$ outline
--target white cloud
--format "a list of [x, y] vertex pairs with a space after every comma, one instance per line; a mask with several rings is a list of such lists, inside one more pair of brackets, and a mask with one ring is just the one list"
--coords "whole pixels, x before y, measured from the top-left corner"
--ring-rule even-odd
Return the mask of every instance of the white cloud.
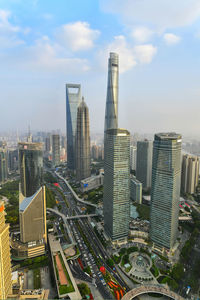
[[129, 25], [134, 24], [138, 21], [148, 23], [154, 25], [156, 29], [163, 30], [167, 28], [172, 28], [176, 27], [185, 26], [191, 24], [200, 17], [200, 0], [138, 0], [123, 0], [125, 1], [117, 0], [100, 0], [101, 6], [104, 11], [111, 13], [118, 14], [124, 23]]
[[10, 18], [11, 14], [11, 12], [6, 10], [0, 10], [0, 31], [1, 35], [3, 33], [13, 33], [21, 31], [19, 30], [21, 29], [17, 26], [14, 26], [10, 23], [8, 19]]
[[170, 33], [165, 33], [167, 34], [164, 34], [163, 38], [166, 44], [170, 46], [171, 45], [173, 45], [179, 43], [181, 39], [180, 37], [174, 34]]
[[123, 35], [119, 35], [121, 36], [115, 36], [113, 42], [107, 46], [103, 56], [105, 61], [105, 57], [107, 57], [109, 52], [115, 52], [119, 54], [119, 71], [122, 73], [127, 71], [136, 65], [136, 61], [134, 56], [133, 49], [127, 44], [126, 39]]
[[67, 72], [68, 73], [85, 72], [89, 70], [89, 64], [87, 59], [82, 59], [75, 57], [71, 57], [67, 55], [65, 49], [58, 44], [51, 42], [48, 36], [43, 36], [41, 39], [37, 40], [33, 46], [26, 49], [25, 54], [25, 62], [24, 64], [25, 68], [30, 68], [34, 70], [49, 71]]
[[107, 60], [104, 58], [109, 56], [109, 52], [115, 52], [119, 54], [119, 69], [120, 73], [123, 73], [130, 70], [138, 64], [146, 64], [150, 63], [157, 52], [157, 48], [155, 47], [151, 44], [146, 44], [134, 46], [130, 43], [128, 43], [125, 36], [121, 35], [120, 36], [116, 36], [114, 37], [114, 41], [105, 47], [104, 48], [104, 49], [100, 51], [98, 58], [101, 63], [104, 67], [105, 68], [107, 68]]
[[131, 36], [137, 41], [141, 43], [147, 42], [152, 36], [153, 35], [153, 31], [149, 29], [146, 27], [138, 27], [136, 28], [132, 31]]
[[134, 47], [134, 50], [136, 57], [140, 63], [145, 64], [146, 64], [150, 63], [157, 52], [157, 48], [150, 44], [145, 44], [147, 45], [139, 45]]
[[19, 45], [24, 44], [24, 41], [19, 38], [18, 35], [19, 32], [23, 32], [23, 30], [18, 26], [13, 26], [9, 20], [11, 17], [11, 12], [6, 10], [0, 10], [0, 49], [11, 48], [14, 46], [18, 46]]
[[78, 22], [66, 24], [64, 25], [59, 29], [58, 30], [56, 35], [59, 42], [64, 44], [72, 50], [75, 51], [88, 50], [94, 47], [94, 41], [99, 37], [100, 33], [100, 31], [91, 29], [89, 23], [85, 22], [82, 22], [78, 21]]

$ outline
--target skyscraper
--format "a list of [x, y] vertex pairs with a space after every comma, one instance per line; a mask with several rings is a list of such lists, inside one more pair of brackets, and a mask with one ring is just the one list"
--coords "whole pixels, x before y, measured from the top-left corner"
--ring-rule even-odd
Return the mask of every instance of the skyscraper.
[[134, 146], [130, 146], [130, 168], [132, 171], [136, 171], [136, 164], [137, 152], [137, 148]]
[[82, 97], [82, 101], [79, 105], [77, 111], [77, 117], [76, 138], [76, 177], [78, 181], [90, 177], [91, 173], [90, 168], [90, 140], [89, 119], [89, 113], [88, 108]]
[[128, 131], [124, 129], [110, 129], [105, 132], [106, 136], [105, 143], [104, 174], [104, 192], [103, 199], [104, 221], [104, 227], [107, 234], [112, 240], [116, 240], [126, 238], [128, 235], [129, 228], [130, 208], [130, 135]]
[[153, 146], [153, 157], [152, 178], [151, 201], [150, 224], [150, 235], [151, 239], [155, 245], [164, 248], [170, 249], [173, 247], [177, 237], [178, 227], [179, 206], [180, 190], [181, 166], [181, 135], [174, 133], [158, 133], [160, 134], [155, 134]]
[[8, 165], [7, 154], [7, 150], [3, 148], [0, 148], [0, 183], [5, 181], [7, 179], [8, 173]]
[[182, 160], [182, 164], [181, 183], [181, 189], [182, 193], [185, 193], [194, 194], [196, 190], [197, 184], [198, 186], [199, 168], [199, 159], [197, 156], [193, 156], [189, 155], [185, 154], [187, 155], [183, 155]]
[[42, 152], [43, 147], [42, 143], [34, 143], [22, 142], [20, 143], [19, 144], [19, 154], [20, 176], [21, 192], [24, 198], [25, 197], [29, 197], [33, 195], [40, 188], [42, 184], [43, 162], [43, 150]]
[[67, 156], [68, 168], [72, 170], [75, 170], [75, 140], [77, 121], [77, 108], [81, 101], [81, 85], [79, 84], [66, 84], [66, 121], [67, 131], [66, 129], [67, 135]]
[[45, 150], [48, 154], [50, 152], [51, 148], [50, 136], [47, 136], [45, 139]]
[[12, 240], [12, 252], [14, 257], [24, 259], [41, 255], [45, 253], [45, 246], [47, 238], [46, 229], [46, 199], [45, 186], [42, 186], [43, 155], [42, 151], [43, 143], [30, 143], [19, 143], [19, 151], [20, 173], [20, 181], [19, 204], [20, 239], [20, 241]]
[[104, 132], [108, 129], [114, 128], [118, 128], [118, 77], [119, 71], [118, 64], [119, 66], [118, 58], [118, 54], [114, 53], [110, 53], [110, 56], [108, 62], [108, 72], [107, 93], [106, 104], [105, 117], [105, 121]]
[[58, 166], [60, 163], [60, 135], [58, 134], [53, 134], [52, 137], [52, 163], [53, 167]]
[[136, 169], [136, 177], [142, 184], [142, 186], [144, 190], [147, 190], [151, 188], [152, 162], [152, 148], [153, 146], [152, 141], [146, 140], [142, 141], [138, 141], [137, 144], [137, 150]]
[[0, 201], [0, 299], [7, 299], [8, 295], [12, 293], [12, 289], [11, 270], [10, 247], [9, 238], [9, 225], [5, 223], [5, 219], [4, 206], [3, 201]]

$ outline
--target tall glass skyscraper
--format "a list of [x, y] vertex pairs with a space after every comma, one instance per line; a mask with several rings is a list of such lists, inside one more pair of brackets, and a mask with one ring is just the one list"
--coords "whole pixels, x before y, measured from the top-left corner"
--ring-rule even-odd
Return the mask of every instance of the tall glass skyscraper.
[[149, 190], [151, 187], [152, 167], [152, 153], [153, 145], [152, 141], [146, 140], [142, 141], [138, 141], [137, 144], [137, 150], [136, 169], [136, 177], [142, 184], [142, 188], [145, 190]]
[[68, 168], [72, 170], [75, 170], [75, 138], [76, 134], [77, 118], [77, 110], [79, 105], [81, 101], [81, 85], [79, 84], [66, 84], [66, 118], [67, 146], [67, 156]]
[[42, 153], [43, 143], [33, 143], [27, 142], [25, 143], [19, 143], [19, 155], [20, 177], [19, 207], [20, 238], [20, 241], [13, 239], [12, 242], [12, 248], [13, 256], [20, 260], [45, 254], [45, 245], [47, 241], [46, 224], [46, 197], [45, 186], [42, 186], [43, 157], [43, 151]]
[[170, 249], [173, 247], [177, 237], [178, 229], [179, 206], [180, 190], [181, 168], [181, 135], [174, 133], [158, 133], [160, 134], [155, 134], [153, 146], [153, 155], [152, 178], [151, 203], [150, 222], [150, 235], [151, 239], [155, 245], [160, 247]]
[[127, 130], [123, 129], [110, 129], [105, 132], [106, 136], [105, 145], [104, 172], [104, 192], [103, 199], [104, 221], [104, 225], [105, 231], [109, 237], [113, 240], [123, 239], [127, 237], [129, 229], [130, 207], [130, 134]]
[[31, 196], [40, 188], [42, 184], [43, 162], [43, 144], [41, 143], [34, 143], [23, 142], [19, 143], [19, 155], [20, 175], [21, 191], [24, 197], [28, 197]]
[[52, 163], [53, 167], [58, 166], [60, 163], [60, 135], [58, 134], [53, 134], [52, 137]]
[[82, 98], [82, 102], [79, 104], [77, 112], [77, 121], [76, 142], [76, 177], [78, 181], [90, 177], [91, 173], [90, 168], [90, 140], [89, 119], [89, 111], [87, 106], [85, 102], [84, 103], [84, 98]]
[[118, 128], [118, 83], [119, 65], [118, 54], [114, 53], [110, 53], [110, 56], [108, 62], [108, 73], [107, 94], [106, 103], [105, 118], [105, 122], [104, 131], [111, 128]]

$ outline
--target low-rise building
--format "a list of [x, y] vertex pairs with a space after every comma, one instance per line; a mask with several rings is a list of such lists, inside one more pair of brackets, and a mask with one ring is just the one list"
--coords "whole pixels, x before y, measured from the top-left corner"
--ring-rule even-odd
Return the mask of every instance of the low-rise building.
[[137, 180], [135, 176], [132, 176], [130, 182], [130, 196], [131, 200], [135, 201], [140, 204], [142, 203], [142, 183]]
[[99, 187], [102, 185], [103, 185], [104, 177], [103, 173], [100, 174], [96, 176], [92, 176], [83, 180], [81, 180], [81, 192], [83, 192], [83, 193]]

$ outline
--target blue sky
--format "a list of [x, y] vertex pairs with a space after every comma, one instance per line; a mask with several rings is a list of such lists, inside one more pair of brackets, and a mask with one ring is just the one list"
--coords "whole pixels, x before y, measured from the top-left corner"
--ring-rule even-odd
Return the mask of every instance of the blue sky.
[[119, 98], [119, 125], [133, 132], [146, 133], [154, 133], [160, 131], [176, 131], [186, 135], [200, 136], [200, 17], [200, 0], [192, 0], [83, 0], [76, 1], [66, 0], [0, 0], [0, 131], [11, 129], [27, 129], [29, 122], [33, 129], [42, 130], [65, 129], [65, 83], [82, 83], [82, 92], [89, 107], [91, 131], [103, 132], [107, 78], [107, 61], [110, 50], [119, 53], [120, 65]]

